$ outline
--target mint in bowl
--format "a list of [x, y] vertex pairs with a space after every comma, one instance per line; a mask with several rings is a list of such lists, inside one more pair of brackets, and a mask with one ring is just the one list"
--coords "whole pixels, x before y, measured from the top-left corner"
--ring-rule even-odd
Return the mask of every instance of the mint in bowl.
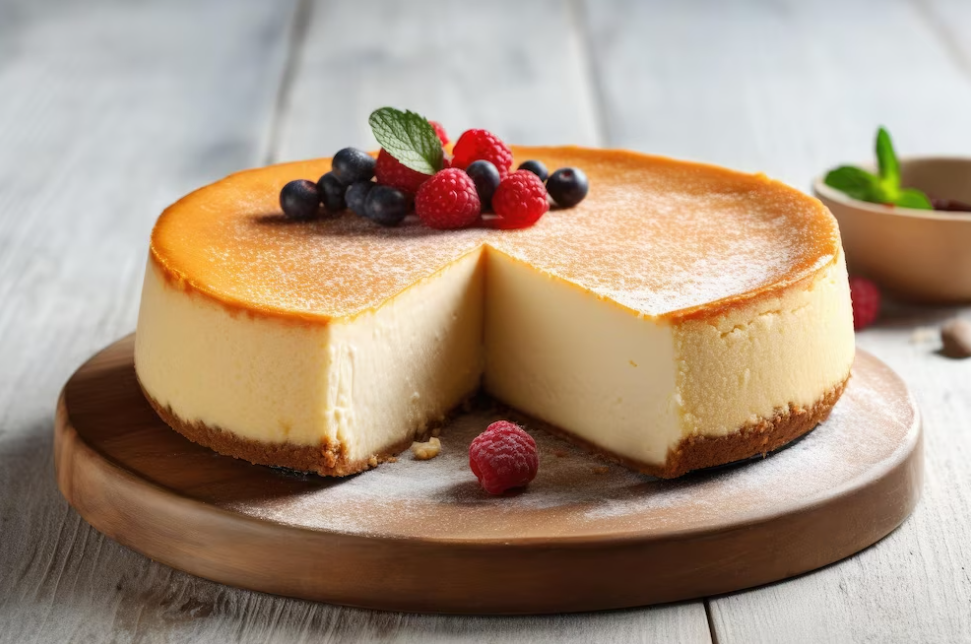
[[850, 272], [869, 277], [886, 289], [905, 299], [937, 303], [971, 302], [971, 210], [971, 189], [971, 158], [947, 157], [897, 157], [889, 134], [882, 127], [877, 134], [876, 163], [834, 168], [813, 181], [813, 192], [829, 209], [838, 221]]

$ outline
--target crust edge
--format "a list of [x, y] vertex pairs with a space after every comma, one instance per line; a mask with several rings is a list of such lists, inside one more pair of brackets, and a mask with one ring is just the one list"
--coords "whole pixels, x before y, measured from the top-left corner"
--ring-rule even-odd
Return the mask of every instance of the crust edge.
[[412, 439], [393, 445], [382, 453], [373, 455], [367, 459], [349, 460], [345, 446], [333, 441], [322, 441], [319, 446], [261, 442], [242, 438], [229, 431], [200, 422], [191, 422], [181, 419], [169, 406], [163, 405], [147, 392], [139, 381], [142, 393], [159, 417], [169, 426], [190, 441], [222, 454], [260, 465], [283, 467], [306, 472], [314, 472], [323, 476], [346, 476], [364, 471], [390, 459], [411, 445]]
[[[822, 395], [813, 405], [806, 407], [792, 405], [779, 411], [772, 418], [759, 420], [742, 427], [736, 432], [716, 437], [697, 435], [685, 437], [670, 451], [664, 465], [649, 464], [633, 460], [600, 448], [560, 428], [537, 420], [542, 429], [633, 470], [660, 478], [675, 478], [696, 470], [730, 463], [769, 453], [805, 434], [827, 419], [833, 407], [841, 396], [850, 376]], [[337, 442], [323, 441], [319, 446], [268, 443], [241, 438], [231, 432], [199, 422], [189, 422], [182, 419], [169, 407], [161, 404], [138, 383], [148, 402], [165, 423], [189, 440], [222, 454], [262, 465], [283, 467], [328, 476], [342, 477], [361, 472], [392, 459], [411, 445], [419, 431], [413, 432], [407, 438], [366, 459], [350, 460], [344, 446]], [[511, 409], [513, 415], [533, 419]]]
[[[630, 459], [596, 446], [566, 431], [539, 420], [540, 428], [609, 460], [641, 473], [665, 479], [676, 478], [693, 471], [742, 461], [759, 455], [763, 456], [806, 434], [827, 419], [836, 403], [842, 395], [849, 380], [848, 377], [822, 395], [813, 405], [806, 407], [791, 405], [785, 409], [781, 409], [771, 418], [764, 418], [741, 427], [738, 431], [722, 436], [693, 435], [684, 438], [674, 447], [670, 449], [663, 465], [650, 464]], [[513, 411], [514, 415], [524, 416]]]

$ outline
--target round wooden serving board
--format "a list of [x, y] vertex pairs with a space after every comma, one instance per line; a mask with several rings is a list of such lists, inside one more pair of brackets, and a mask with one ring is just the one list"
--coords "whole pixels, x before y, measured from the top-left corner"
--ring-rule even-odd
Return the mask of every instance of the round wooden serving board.
[[800, 441], [764, 459], [669, 481], [653, 479], [601, 461], [540, 430], [535, 431], [541, 462], [539, 477], [522, 493], [493, 499], [480, 491], [467, 465], [467, 444], [500, 412], [486, 408], [461, 415], [442, 431], [443, 454], [431, 461], [415, 461], [407, 451], [398, 461], [347, 479], [325, 479], [266, 468], [219, 455], [184, 439], [158, 419], [138, 389], [132, 362], [133, 335], [95, 355], [67, 382], [58, 406], [55, 451], [59, 489], [80, 514], [98, 530], [153, 559], [214, 581], [266, 592], [355, 606], [404, 611], [471, 613], [537, 613], [607, 609], [673, 601], [728, 592], [794, 576], [847, 557], [884, 537], [905, 519], [918, 501], [922, 467], [920, 421], [914, 401], [898, 376], [872, 356], [859, 351], [848, 388], [829, 419]]

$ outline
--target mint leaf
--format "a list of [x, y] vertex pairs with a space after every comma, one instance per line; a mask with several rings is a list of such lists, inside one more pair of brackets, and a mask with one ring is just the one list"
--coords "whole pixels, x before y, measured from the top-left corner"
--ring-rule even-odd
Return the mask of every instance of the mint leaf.
[[915, 188], [902, 188], [899, 163], [889, 134], [885, 128], [879, 127], [876, 139], [876, 153], [879, 171], [879, 177], [855, 166], [841, 166], [829, 172], [824, 179], [825, 184], [855, 199], [872, 203], [887, 204], [918, 209], [933, 210], [932, 203], [925, 193]]
[[441, 142], [427, 119], [413, 112], [399, 110], [389, 107], [384, 107], [373, 111], [369, 118], [372, 131], [380, 146], [406, 167], [425, 174], [433, 174], [443, 167], [443, 151]]
[[876, 140], [876, 153], [878, 164], [880, 177], [887, 191], [893, 194], [897, 193], [900, 189], [900, 172], [898, 160], [889, 134], [885, 128], [879, 127]]
[[896, 206], [926, 210], [933, 210], [933, 206], [930, 200], [925, 193], [917, 189], [911, 188], [906, 188], [901, 190], [893, 202]]
[[846, 194], [854, 199], [877, 203], [886, 203], [888, 199], [880, 178], [860, 168], [853, 166], [841, 166], [831, 171], [826, 175], [824, 183], [829, 186]]

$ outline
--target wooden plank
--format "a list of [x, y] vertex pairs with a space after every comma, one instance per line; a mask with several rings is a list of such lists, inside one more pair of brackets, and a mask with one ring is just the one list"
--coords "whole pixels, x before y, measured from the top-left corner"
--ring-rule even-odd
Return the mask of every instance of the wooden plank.
[[[699, 604], [554, 619], [461, 619], [378, 614], [284, 600], [220, 587], [153, 564], [88, 529], [55, 494], [50, 463], [50, 414], [57, 387], [84, 356], [133, 327], [147, 230], [161, 206], [190, 188], [264, 157], [320, 156], [344, 145], [370, 143], [359, 116], [379, 102], [405, 105], [439, 118], [455, 133], [472, 124], [484, 124], [516, 142], [598, 142], [603, 131], [609, 143], [763, 169], [803, 187], [821, 166], [868, 155], [873, 125], [888, 123], [905, 152], [960, 152], [967, 145], [965, 57], [966, 10], [959, 0], [892, 4], [877, 11], [863, 1], [693, 7], [593, 2], [584, 17], [501, 4], [510, 29], [544, 22], [567, 29], [529, 45], [526, 29], [499, 56], [499, 68], [515, 68], [520, 80], [489, 94], [468, 62], [494, 63], [487, 12], [435, 21], [435, 37], [382, 4], [361, 4], [370, 22], [337, 22], [343, 16], [356, 17], [352, 3], [329, 4], [315, 13], [341, 44], [319, 59], [310, 50], [329, 48], [312, 40], [281, 129], [280, 147], [264, 148], [275, 79], [279, 76], [288, 10], [251, 3], [111, 4], [52, 8], [8, 0], [0, 13], [0, 193], [0, 448], [0, 641], [272, 641], [481, 641], [518, 638], [542, 641], [707, 641]], [[965, 363], [941, 362], [930, 343], [908, 344], [911, 325], [935, 323], [935, 312], [903, 310], [883, 328], [861, 334], [860, 345], [885, 358], [914, 385], [928, 419], [928, 490], [915, 517], [888, 540], [846, 563], [786, 584], [715, 600], [711, 608], [721, 642], [797, 640], [795, 625], [812, 640], [959, 641], [968, 628], [967, 514], [968, 443], [958, 431], [967, 424]], [[585, 39], [570, 25], [587, 21], [607, 110], [606, 127], [597, 114], [597, 95], [582, 70]], [[559, 79], [536, 91], [524, 79]], [[942, 44], [940, 29], [952, 34], [953, 45]]]
[[[65, 377], [91, 352], [134, 328], [149, 230], [162, 207], [189, 190], [236, 169], [257, 163], [265, 154], [266, 134], [285, 55], [293, 3], [264, 3], [257, 0], [132, 3], [104, 0], [75, 4], [6, 0], [0, 7], [0, 177], [0, 545], [0, 641], [23, 643], [61, 641], [163, 641], [166, 633], [197, 614], [198, 581], [154, 563], [101, 536], [83, 523], [56, 492], [51, 451], [54, 402]], [[212, 594], [233, 595], [216, 587]]]
[[[376, 106], [389, 105], [412, 109], [442, 122], [453, 137], [470, 127], [487, 127], [512, 142], [527, 144], [598, 144], [603, 138], [596, 93], [586, 66], [586, 42], [575, 7], [551, 0], [524, 3], [513, 0], [459, 5], [425, 0], [408, 4], [353, 0], [315, 2], [293, 82], [293, 91], [286, 101], [275, 156], [279, 160], [329, 155], [344, 145], [375, 147], [365, 118]], [[523, 618], [476, 618], [370, 615], [342, 634], [350, 641], [366, 641], [375, 624], [393, 623], [381, 629], [388, 641], [414, 642], [519, 641], [525, 642], [652, 641], [710, 642], [706, 616], [701, 601], [670, 606], [597, 615]], [[358, 611], [335, 609], [335, 623], [346, 624], [346, 615], [362, 616]]]
[[[0, 92], [11, 98], [0, 103], [0, 299], [0, 530], [4, 544], [0, 551], [0, 642], [97, 641], [130, 642], [274, 642], [399, 640], [418, 641], [710, 641], [702, 605], [697, 602], [651, 611], [624, 611], [598, 615], [515, 619], [451, 618], [374, 613], [297, 601], [226, 588], [157, 565], [93, 531], [69, 509], [54, 489], [50, 449], [51, 412], [58, 387], [85, 356], [134, 326], [146, 240], [154, 218], [165, 204], [188, 190], [239, 167], [292, 156], [299, 141], [314, 155], [362, 138], [344, 139], [341, 121], [303, 123], [292, 117], [274, 124], [271, 111], [282, 70], [292, 6], [271, 6], [255, 2], [147, 3], [135, 6], [109, 1], [56, 11], [21, 0], [0, 8]], [[402, 31], [393, 47], [375, 37], [356, 61], [328, 60], [345, 88], [367, 73], [370, 57], [396, 55], [396, 47], [419, 50], [401, 70], [384, 71], [397, 88], [380, 99], [434, 112], [456, 132], [472, 123], [490, 126], [514, 141], [596, 143], [597, 127], [585, 79], [574, 74], [583, 49], [567, 14], [552, 1], [520, 12], [534, 24], [547, 23], [538, 40], [514, 19], [513, 2], [501, 6], [505, 20], [482, 9], [470, 17], [447, 9], [438, 40], [426, 47], [419, 15], [397, 23]], [[324, 56], [338, 56], [355, 46], [360, 35], [393, 21], [395, 6], [321, 5], [316, 30], [344, 43]], [[494, 89], [467, 81], [457, 92], [446, 84], [467, 73], [463, 65], [440, 63], [455, 51], [464, 63], [499, 66], [484, 76]], [[523, 40], [496, 54], [488, 26], [507, 28]], [[304, 78], [294, 96], [319, 100], [322, 91]], [[264, 145], [274, 131], [287, 132], [286, 125], [297, 125], [278, 150]], [[434, 102], [411, 102], [410, 88], [435, 92]], [[346, 115], [357, 120], [367, 112], [354, 106]], [[511, 73], [517, 80], [507, 87], [501, 73]], [[332, 10], [351, 22], [334, 24]], [[346, 30], [347, 24], [369, 24], [368, 29]]]
[[[966, 483], [971, 477], [971, 437], [966, 430], [971, 424], [971, 400], [967, 397], [971, 364], [967, 361], [954, 361], [935, 354], [940, 345], [935, 329], [941, 320], [954, 312], [902, 307], [893, 310], [878, 327], [859, 334], [859, 346], [881, 357], [908, 381], [921, 407], [925, 431], [925, 480], [923, 497], [914, 514], [900, 529], [873, 547], [843, 563], [785, 583], [714, 600], [712, 611], [718, 642], [775, 642], [779, 633], [789, 633], [791, 642], [964, 642], [971, 630], [971, 531], [967, 519], [971, 510], [971, 494]], [[971, 317], [971, 309], [961, 313]], [[915, 332], [914, 327], [929, 329]]]
[[343, 146], [377, 147], [367, 124], [367, 114], [384, 104], [411, 109], [443, 123], [453, 139], [470, 127], [485, 127], [514, 144], [598, 144], [600, 136], [595, 95], [586, 73], [584, 39], [576, 27], [577, 13], [557, 0], [524, 3], [513, 0], [473, 3], [452, 3], [429, 0], [401, 3], [372, 0], [340, 0], [315, 3], [291, 94], [287, 100], [277, 155], [280, 160], [329, 156]]
[[[604, 91], [610, 143], [671, 156], [692, 158], [752, 171], [762, 171], [807, 190], [812, 177], [837, 162], [869, 159], [876, 126], [884, 123], [895, 136], [901, 154], [966, 153], [971, 136], [971, 121], [967, 117], [971, 86], [950, 48], [944, 45], [920, 8], [905, 0], [874, 4], [866, 0], [835, 0], [726, 3], [712, 0], [673, 4], [661, 1], [613, 1], [588, 3], [586, 14], [597, 74]], [[954, 27], [955, 38], [966, 44], [966, 27]], [[949, 7], [963, 6], [956, 0]]]
[[[885, 123], [895, 135], [902, 153], [969, 153], [971, 91], [966, 33], [971, 29], [971, 7], [959, 1], [869, 3], [861, 0], [806, 2], [790, 0], [770, 4], [705, 2], [676, 5], [657, 2], [589, 3], [588, 14], [596, 66], [604, 87], [610, 142], [666, 154], [691, 157], [769, 173], [806, 188], [812, 176], [837, 163], [868, 158], [875, 125]], [[971, 506], [966, 480], [971, 479], [971, 401], [966, 394], [970, 364], [949, 361], [934, 354], [936, 339], [913, 344], [914, 325], [934, 325], [953, 311], [899, 308], [878, 328], [859, 334], [859, 345], [890, 363], [911, 384], [925, 416], [927, 476], [924, 497], [914, 516], [886, 540], [845, 562], [795, 580], [711, 600], [709, 609], [717, 642], [950, 642], [965, 641], [971, 631], [971, 526], [967, 521]]]
[[[963, 0], [915, 0], [918, 11], [930, 29], [937, 35], [940, 46], [948, 53], [952, 63], [964, 76], [966, 80], [971, 81], [971, 40], [968, 39], [966, 30], [971, 23], [971, 5]], [[967, 153], [966, 146], [962, 153]]]

